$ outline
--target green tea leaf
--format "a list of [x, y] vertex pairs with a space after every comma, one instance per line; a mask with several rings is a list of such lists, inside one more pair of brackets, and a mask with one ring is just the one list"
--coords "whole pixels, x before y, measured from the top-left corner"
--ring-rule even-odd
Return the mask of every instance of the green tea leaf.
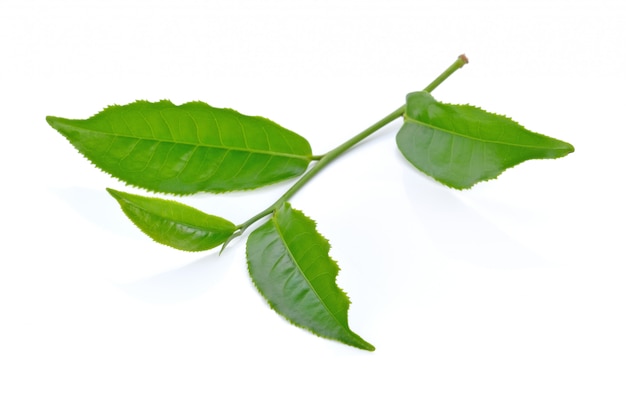
[[136, 226], [157, 242], [185, 251], [203, 251], [216, 247], [224, 242], [232, 235], [236, 228], [234, 224], [229, 221], [219, 217], [207, 214], [191, 207], [175, 201], [141, 196], [118, 191], [108, 188], [107, 190], [119, 203], [123, 211]]
[[552, 159], [562, 157], [574, 151], [574, 147], [568, 143], [530, 131], [506, 117], [487, 112], [479, 108], [467, 105], [454, 105], [438, 103], [428, 92], [415, 92], [407, 96], [405, 122], [396, 136], [398, 147], [405, 157], [418, 169], [444, 184], [457, 189], [468, 188], [478, 182], [495, 178], [506, 169], [530, 159]]
[[112, 106], [85, 120], [73, 120], [47, 116], [48, 123], [66, 137], [78, 150], [98, 167], [115, 177], [133, 185], [157, 192], [187, 194], [201, 191], [221, 192], [256, 188], [303, 174], [311, 160], [311, 148], [306, 139], [264, 118], [246, 116], [229, 109], [215, 108], [201, 102], [192, 102], [177, 106], [166, 100], [154, 103], [140, 101], [122, 106]]
[[307, 329], [320, 336], [336, 340], [355, 347], [371, 351], [376, 349], [352, 331], [348, 327], [347, 313], [350, 302], [347, 296], [336, 284], [336, 279], [339, 269], [335, 261], [329, 257], [330, 246], [327, 240], [316, 231], [315, 223], [299, 211], [294, 209], [286, 202], [273, 215], [267, 222], [250, 234], [247, 243], [248, 269], [254, 283], [273, 309], [297, 326]]

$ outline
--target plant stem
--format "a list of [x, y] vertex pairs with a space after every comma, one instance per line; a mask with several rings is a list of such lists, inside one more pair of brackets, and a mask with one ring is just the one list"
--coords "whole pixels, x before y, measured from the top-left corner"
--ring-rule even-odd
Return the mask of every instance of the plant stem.
[[[222, 245], [222, 251], [231, 240], [240, 235], [251, 225], [262, 218], [271, 214], [290, 198], [331, 162], [363, 140], [394, 120], [404, 115], [405, 111], [405, 105], [403, 105], [379, 121], [324, 155], [312, 157], [312, 160], [317, 162], [277, 200], [267, 208], [238, 226], [236, 232]], [[431, 92], [456, 71], [469, 62], [465, 55], [460, 55], [456, 61], [427, 86], [423, 91]]]
[[327, 165], [358, 143], [392, 121], [402, 116], [404, 112], [404, 106], [403, 106], [352, 138], [322, 156], [318, 162], [310, 169], [273, 204], [265, 210], [256, 215], [238, 227], [244, 230], [250, 225], [265, 216], [271, 213], [291, 197]]
[[458, 57], [456, 61], [427, 86], [423, 91], [427, 92], [431, 92], [450, 76], [457, 70], [461, 68], [469, 62], [468, 58], [463, 54]]

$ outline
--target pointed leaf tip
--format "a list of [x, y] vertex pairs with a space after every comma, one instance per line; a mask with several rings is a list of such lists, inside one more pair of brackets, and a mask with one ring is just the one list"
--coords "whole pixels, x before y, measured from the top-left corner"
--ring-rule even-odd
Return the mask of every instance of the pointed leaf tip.
[[53, 116], [46, 116], [46, 122], [52, 127], [57, 130], [59, 129], [57, 127], [61, 118]]
[[348, 310], [350, 302], [345, 292], [337, 286], [336, 279], [339, 269], [336, 263], [329, 255], [330, 246], [327, 240], [317, 232], [314, 221], [307, 217], [301, 212], [293, 209], [289, 204], [284, 204], [267, 222], [250, 234], [247, 243], [248, 270], [255, 285], [274, 310], [292, 323], [323, 337], [339, 341], [345, 344], [369, 351], [375, 350], [374, 346], [364, 340], [350, 329], [348, 322]]

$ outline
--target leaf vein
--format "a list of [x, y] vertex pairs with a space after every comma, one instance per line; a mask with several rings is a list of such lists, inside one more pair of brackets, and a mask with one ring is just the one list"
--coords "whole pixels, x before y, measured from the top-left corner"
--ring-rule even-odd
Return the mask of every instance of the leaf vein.
[[[276, 214], [272, 219], [275, 229], [281, 240], [284, 246], [287, 253], [299, 271], [309, 287], [313, 292], [328, 314], [330, 314], [339, 326], [347, 333], [351, 335], [353, 334], [351, 330], [342, 321], [337, 318], [336, 312], [332, 311], [328, 306], [325, 300], [322, 299], [314, 287], [312, 283], [306, 275], [302, 270], [290, 247], [289, 247], [285, 238], [284, 233], [281, 229], [279, 224], [276, 219]], [[337, 289], [341, 290], [337, 286]]]
[[413, 123], [430, 128], [436, 131], [445, 133], [462, 138], [475, 141], [491, 144], [503, 145], [519, 147], [523, 148], [540, 149], [546, 148], [545, 147], [539, 146], [528, 145], [511, 142], [507, 142], [495, 140], [490, 140], [482, 138], [473, 137], [459, 132], [456, 132], [434, 125], [416, 120], [406, 116], [406, 120]]

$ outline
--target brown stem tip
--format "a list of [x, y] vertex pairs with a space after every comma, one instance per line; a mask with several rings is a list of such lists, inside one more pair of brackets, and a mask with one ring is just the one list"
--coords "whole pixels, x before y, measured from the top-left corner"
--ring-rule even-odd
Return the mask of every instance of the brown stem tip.
[[469, 63], [469, 59], [468, 58], [465, 54], [461, 54], [459, 57], [459, 59], [463, 61], [464, 64], [468, 64]]

